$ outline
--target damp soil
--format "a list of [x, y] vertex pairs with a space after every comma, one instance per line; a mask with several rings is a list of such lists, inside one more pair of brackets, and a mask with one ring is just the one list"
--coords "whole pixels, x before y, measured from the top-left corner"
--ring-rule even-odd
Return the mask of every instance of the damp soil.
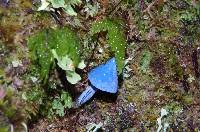
[[[121, 2], [101, 0], [97, 2], [100, 4], [99, 14], [87, 18], [81, 13], [82, 5], [75, 7], [82, 26], [81, 28], [75, 28], [80, 36], [86, 33], [89, 27], [93, 21], [106, 17], [114, 18], [119, 17], [124, 21], [125, 25], [124, 27], [127, 41], [126, 50], [126, 57], [127, 63], [122, 74], [119, 77], [119, 89], [117, 94], [111, 94], [98, 91], [90, 101], [78, 108], [66, 109], [63, 117], [54, 116], [50, 119], [37, 113], [33, 118], [17, 118], [13, 121], [24, 120], [27, 125], [30, 132], [35, 132], [86, 131], [89, 124], [98, 124], [103, 123], [99, 131], [156, 131], [159, 127], [157, 120], [160, 116], [162, 108], [167, 110], [168, 114], [162, 119], [162, 123], [168, 123], [167, 131], [200, 131], [200, 80], [199, 75], [200, 69], [199, 65], [200, 61], [200, 30], [199, 26], [200, 20], [200, 13], [194, 9], [199, 8], [198, 1], [193, 0], [189, 2], [180, 0], [168, 1], [159, 0], [155, 1], [147, 0], [139, 0], [139, 2], [122, 1]], [[62, 12], [56, 17], [49, 12], [40, 12], [36, 11], [40, 2], [36, 0], [11, 0], [13, 1], [0, 0], [0, 74], [1, 84], [5, 84], [0, 87], [12, 86], [19, 92], [32, 88], [25, 84], [27, 81], [26, 76], [30, 65], [32, 65], [28, 53], [27, 41], [28, 37], [45, 28], [65, 26], [70, 26], [74, 28], [72, 19], [74, 18]], [[88, 65], [84, 71], [80, 71], [83, 78], [81, 84], [71, 85], [61, 75], [57, 75], [64, 86], [70, 93], [74, 101], [85, 88], [87, 84], [87, 72], [94, 66]], [[88, 64], [95, 62], [98, 66], [100, 53], [97, 46], [90, 59], [86, 60]], [[11, 67], [12, 60], [18, 58], [22, 64], [18, 67]], [[99, 35], [99, 47], [106, 43], [104, 33]], [[8, 124], [8, 119], [0, 114], [4, 122]], [[30, 111], [34, 111], [34, 109], [37, 105], [32, 104]], [[1, 78], [4, 74], [6, 78]], [[20, 101], [17, 105], [20, 106]]]

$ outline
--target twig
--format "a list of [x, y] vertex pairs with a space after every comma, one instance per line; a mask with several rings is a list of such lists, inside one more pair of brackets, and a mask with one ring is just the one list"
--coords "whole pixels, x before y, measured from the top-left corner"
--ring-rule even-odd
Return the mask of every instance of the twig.
[[155, 3], [157, 0], [154, 0], [153, 2], [148, 5], [148, 7], [142, 12], [149, 12], [151, 8]]
[[120, 5], [123, 0], [121, 0], [117, 3], [116, 7], [115, 5], [114, 8], [106, 15], [108, 16], [114, 11], [115, 11], [116, 8]]
[[150, 10], [156, 2], [158, 0], [154, 0], [153, 2], [149, 4], [147, 8], [143, 11], [143, 13], [147, 12], [152, 19], [153, 17]]

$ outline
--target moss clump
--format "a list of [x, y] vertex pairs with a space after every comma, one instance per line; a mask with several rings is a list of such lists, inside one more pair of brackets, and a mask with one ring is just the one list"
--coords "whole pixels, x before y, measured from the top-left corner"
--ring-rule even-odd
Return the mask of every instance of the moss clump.
[[44, 30], [32, 36], [28, 39], [28, 44], [30, 52], [31, 58], [32, 60], [38, 64], [40, 68], [40, 72], [41, 78], [42, 79], [46, 80], [48, 77], [49, 71], [53, 62], [54, 59], [51, 50], [54, 49], [55, 49], [58, 54], [58, 56], [63, 57], [67, 55], [68, 55], [73, 62], [75, 67], [76, 66], [77, 66], [80, 61], [79, 52], [80, 54], [80, 45], [79, 40], [75, 33], [71, 29], [67, 28], [62, 28], [60, 29], [56, 29]]
[[119, 73], [121, 73], [124, 65], [125, 49], [126, 42], [124, 33], [122, 27], [118, 21], [108, 19], [104, 19], [93, 23], [91, 28], [90, 30], [90, 34], [93, 35], [100, 32], [105, 31], [107, 31], [107, 40], [109, 45], [111, 46], [112, 50], [115, 54], [116, 59], [117, 63], [117, 65]]
[[24, 129], [24, 126], [23, 128], [22, 123], [26, 123], [27, 116], [24, 108], [24, 104], [23, 103], [19, 97], [16, 93], [14, 93], [13, 89], [9, 88], [6, 89], [8, 90], [4, 90], [5, 94], [6, 95], [2, 98], [1, 96], [0, 103], [0, 119], [1, 117], [0, 123], [3, 123], [4, 125], [4, 127], [0, 126], [0, 130], [5, 130], [10, 127], [11, 123], [16, 129], [14, 130], [18, 130], [20, 131]]

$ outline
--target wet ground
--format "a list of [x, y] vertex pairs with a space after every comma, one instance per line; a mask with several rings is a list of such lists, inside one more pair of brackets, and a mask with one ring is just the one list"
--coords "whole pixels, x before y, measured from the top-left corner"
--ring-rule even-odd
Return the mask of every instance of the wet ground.
[[[0, 81], [2, 89], [13, 88], [14, 92], [17, 96], [6, 97], [11, 103], [16, 108], [13, 115], [6, 118], [5, 114], [8, 109], [14, 109], [2, 104], [0, 108], [1, 124], [12, 124], [18, 130], [22, 129], [21, 122], [25, 122], [31, 132], [42, 131], [85, 131], [93, 125], [100, 126], [100, 131], [157, 131], [161, 125], [162, 131], [194, 131], [198, 132], [200, 128], [200, 77], [199, 73], [200, 53], [200, 30], [199, 26], [200, 22], [199, 1], [183, 1], [177, 0], [171, 1], [165, 0], [147, 1], [143, 0], [131, 2], [127, 1], [123, 2], [117, 1], [110, 2], [106, 0], [98, 1], [100, 5], [100, 9], [97, 15], [92, 17], [86, 17], [82, 12], [83, 5], [77, 6], [78, 18], [83, 26], [77, 27], [74, 17], [69, 16], [62, 12], [57, 21], [50, 12], [40, 12], [36, 11], [40, 3], [36, 0], [31, 1], [27, 0], [15, 0], [7, 2], [6, 0], [0, 0]], [[126, 50], [126, 65], [123, 74], [119, 76], [119, 89], [116, 95], [99, 92], [88, 102], [80, 108], [75, 108], [67, 109], [64, 117], [60, 117], [54, 116], [52, 120], [40, 115], [42, 113], [37, 113], [38, 103], [29, 104], [17, 95], [32, 88], [38, 87], [43, 88], [38, 84], [31, 83], [29, 79], [29, 69], [32, 64], [30, 60], [27, 44], [27, 38], [44, 28], [56, 27], [68, 25], [76, 29], [80, 37], [84, 36], [93, 21], [98, 20], [105, 17], [120, 17], [125, 23], [124, 27], [127, 41]], [[106, 42], [104, 33], [99, 35], [97, 51], [94, 51], [93, 60], [100, 64], [99, 60], [103, 60], [108, 51], [101, 53], [98, 48], [104, 47]], [[85, 86], [78, 84], [73, 86], [79, 93], [84, 90]], [[25, 114], [24, 110], [34, 113], [39, 116], [29, 115], [36, 118], [29, 118]], [[161, 109], [164, 109], [168, 112], [161, 118], [161, 124], [157, 121], [161, 116]], [[91, 69], [92, 65], [83, 72], [84, 79], [81, 82], [87, 81], [86, 76], [88, 69]], [[0, 100], [4, 97], [4, 92], [0, 91]], [[74, 100], [78, 95], [71, 93]], [[71, 87], [67, 82], [65, 88]], [[57, 76], [53, 76], [50, 81], [54, 80]], [[91, 63], [90, 59], [85, 61]], [[83, 55], [87, 56], [87, 52]]]

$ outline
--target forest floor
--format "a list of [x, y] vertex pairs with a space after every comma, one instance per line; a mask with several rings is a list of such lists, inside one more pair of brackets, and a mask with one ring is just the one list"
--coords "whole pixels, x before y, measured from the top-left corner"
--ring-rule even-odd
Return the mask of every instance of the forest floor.
[[[0, 0], [0, 131], [9, 131], [13, 129], [17, 131], [23, 131], [26, 127], [30, 132], [85, 131], [89, 130], [93, 132], [96, 127], [101, 131], [191, 131], [199, 132], [200, 130], [200, 34], [200, 3], [195, 0], [135, 0], [131, 1], [127, 0], [111, 0], [85, 1], [73, 6], [73, 10], [78, 14], [75, 16], [71, 16], [59, 8], [54, 11], [37, 11], [41, 4], [39, 0]], [[107, 47], [107, 38], [104, 32], [99, 33], [96, 40], [90, 41], [87, 35], [93, 22], [104, 19], [105, 18], [114, 19], [119, 19], [123, 21], [122, 28], [126, 40], [125, 61], [124, 71], [119, 76], [119, 88], [117, 94], [110, 94], [98, 91], [93, 98], [81, 107], [75, 108], [65, 108], [63, 116], [58, 116], [58, 113], [52, 112], [50, 108], [52, 102], [60, 93], [55, 89], [67, 91], [74, 102], [87, 85], [87, 72], [92, 68], [104, 62], [111, 54]], [[42, 84], [39, 78], [35, 78], [36, 72], [33, 61], [31, 59], [28, 44], [29, 38], [38, 32], [45, 29], [65, 27], [66, 26], [72, 28], [78, 35], [80, 39], [80, 44], [83, 49], [83, 60], [88, 64], [86, 68], [79, 72], [83, 79], [78, 83], [73, 85], [63, 81], [59, 75], [59, 69], [50, 70], [46, 85]], [[55, 92], [47, 92], [49, 87], [52, 87], [51, 91]], [[79, 0], [71, 0], [75, 2]]]

